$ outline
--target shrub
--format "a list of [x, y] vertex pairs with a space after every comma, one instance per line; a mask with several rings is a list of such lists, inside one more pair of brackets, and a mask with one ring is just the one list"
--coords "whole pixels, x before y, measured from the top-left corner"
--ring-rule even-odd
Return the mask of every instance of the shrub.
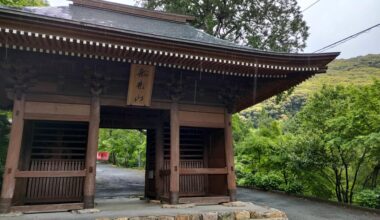
[[277, 175], [273, 174], [264, 175], [256, 174], [254, 177], [254, 185], [258, 187], [259, 188], [266, 190], [270, 190], [279, 189], [281, 184], [282, 184], [282, 178]]
[[282, 190], [288, 193], [301, 194], [302, 194], [303, 190], [304, 189], [302, 184], [297, 182], [293, 182], [289, 183], [290, 184], [284, 186], [283, 188], [282, 186]]
[[356, 203], [362, 206], [372, 208], [380, 208], [380, 190], [376, 190], [364, 189], [356, 194], [355, 197], [355, 203]]

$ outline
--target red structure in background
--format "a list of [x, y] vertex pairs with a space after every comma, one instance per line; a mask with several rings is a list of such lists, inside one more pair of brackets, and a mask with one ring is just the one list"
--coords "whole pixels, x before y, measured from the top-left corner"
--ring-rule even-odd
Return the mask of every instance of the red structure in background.
[[109, 159], [109, 152], [97, 152], [97, 160], [102, 161], [108, 161]]

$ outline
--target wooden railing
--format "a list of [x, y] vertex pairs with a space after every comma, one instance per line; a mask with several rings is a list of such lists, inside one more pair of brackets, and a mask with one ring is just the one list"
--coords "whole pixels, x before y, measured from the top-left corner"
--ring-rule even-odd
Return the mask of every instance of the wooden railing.
[[16, 178], [27, 178], [25, 202], [29, 203], [65, 202], [74, 202], [81, 201], [83, 197], [83, 186], [85, 173], [84, 169], [85, 165], [83, 160], [42, 159], [38, 160], [31, 160], [30, 171], [16, 171]]
[[[211, 175], [222, 174], [227, 174], [227, 168], [204, 168], [204, 164], [203, 160], [180, 160], [180, 167], [179, 171], [180, 175], [180, 196], [201, 196], [205, 195], [208, 187], [207, 180], [207, 176], [211, 174]], [[160, 172], [160, 174], [163, 179], [164, 191], [164, 195], [169, 195], [170, 175], [170, 160], [165, 160], [163, 169]]]

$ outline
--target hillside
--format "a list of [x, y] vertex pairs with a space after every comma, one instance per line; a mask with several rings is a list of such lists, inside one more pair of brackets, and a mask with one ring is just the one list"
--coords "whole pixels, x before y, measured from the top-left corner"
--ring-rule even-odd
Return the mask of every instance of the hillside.
[[332, 62], [329, 66], [327, 73], [317, 75], [310, 79], [304, 82], [295, 88], [294, 94], [301, 95], [308, 95], [314, 92], [319, 90], [324, 84], [329, 85], [349, 85], [347, 84], [361, 85], [370, 84], [375, 79], [380, 80], [380, 54], [375, 55], [369, 55], [357, 57], [349, 59], [339, 59]]
[[321, 89], [323, 85], [329, 85], [333, 86], [338, 85], [364, 85], [371, 84], [374, 79], [380, 80], [380, 54], [375, 55], [369, 55], [346, 59], [339, 59], [332, 62], [329, 66], [327, 73], [317, 75], [297, 86], [289, 98], [281, 103], [276, 103], [273, 98], [270, 99], [258, 104], [243, 111], [240, 115], [251, 119], [255, 121], [258, 116], [260, 111], [264, 108], [269, 115], [276, 119], [283, 118], [284, 115], [296, 113], [304, 103], [309, 95]]

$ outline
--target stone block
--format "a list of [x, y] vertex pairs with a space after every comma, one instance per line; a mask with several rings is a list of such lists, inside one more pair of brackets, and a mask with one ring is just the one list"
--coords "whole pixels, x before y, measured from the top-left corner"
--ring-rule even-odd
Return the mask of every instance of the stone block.
[[73, 210], [72, 213], [79, 214], [89, 214], [98, 213], [101, 211], [97, 209], [81, 209], [79, 210]]
[[144, 216], [139, 218], [141, 219], [139, 220], [158, 220], [158, 217], [156, 216]]
[[191, 220], [191, 215], [187, 214], [180, 214], [176, 216], [176, 220]]
[[201, 215], [199, 214], [191, 214], [190, 220], [202, 220], [201, 217]]
[[161, 201], [159, 200], [149, 200], [149, 203], [156, 204], [161, 204]]
[[8, 213], [0, 214], [0, 217], [18, 217], [23, 215], [23, 213], [21, 212], [12, 212]]
[[209, 212], [205, 213], [202, 213], [202, 220], [218, 220], [218, 213], [216, 212]]
[[264, 218], [263, 213], [261, 213], [254, 211], [250, 211], [250, 218], [253, 219], [257, 219]]
[[249, 220], [250, 218], [250, 212], [245, 210], [240, 210], [242, 211], [236, 211], [234, 212], [235, 216], [235, 220]]
[[162, 208], [174, 208], [178, 209], [187, 208], [191, 208], [195, 207], [195, 204], [191, 204], [193, 203], [189, 204], [174, 204], [176, 205], [168, 204], [164, 204], [163, 203]]
[[158, 220], [175, 220], [175, 217], [173, 216], [158, 216]]
[[268, 212], [266, 212], [262, 215], [267, 218], [285, 218], [287, 217], [285, 213], [281, 211], [277, 210], [272, 210]]
[[222, 213], [218, 213], [218, 220], [234, 220], [234, 213], [232, 212], [220, 212]]
[[238, 201], [233, 202], [223, 203], [222, 205], [229, 207], [245, 207], [248, 205], [244, 202]]

